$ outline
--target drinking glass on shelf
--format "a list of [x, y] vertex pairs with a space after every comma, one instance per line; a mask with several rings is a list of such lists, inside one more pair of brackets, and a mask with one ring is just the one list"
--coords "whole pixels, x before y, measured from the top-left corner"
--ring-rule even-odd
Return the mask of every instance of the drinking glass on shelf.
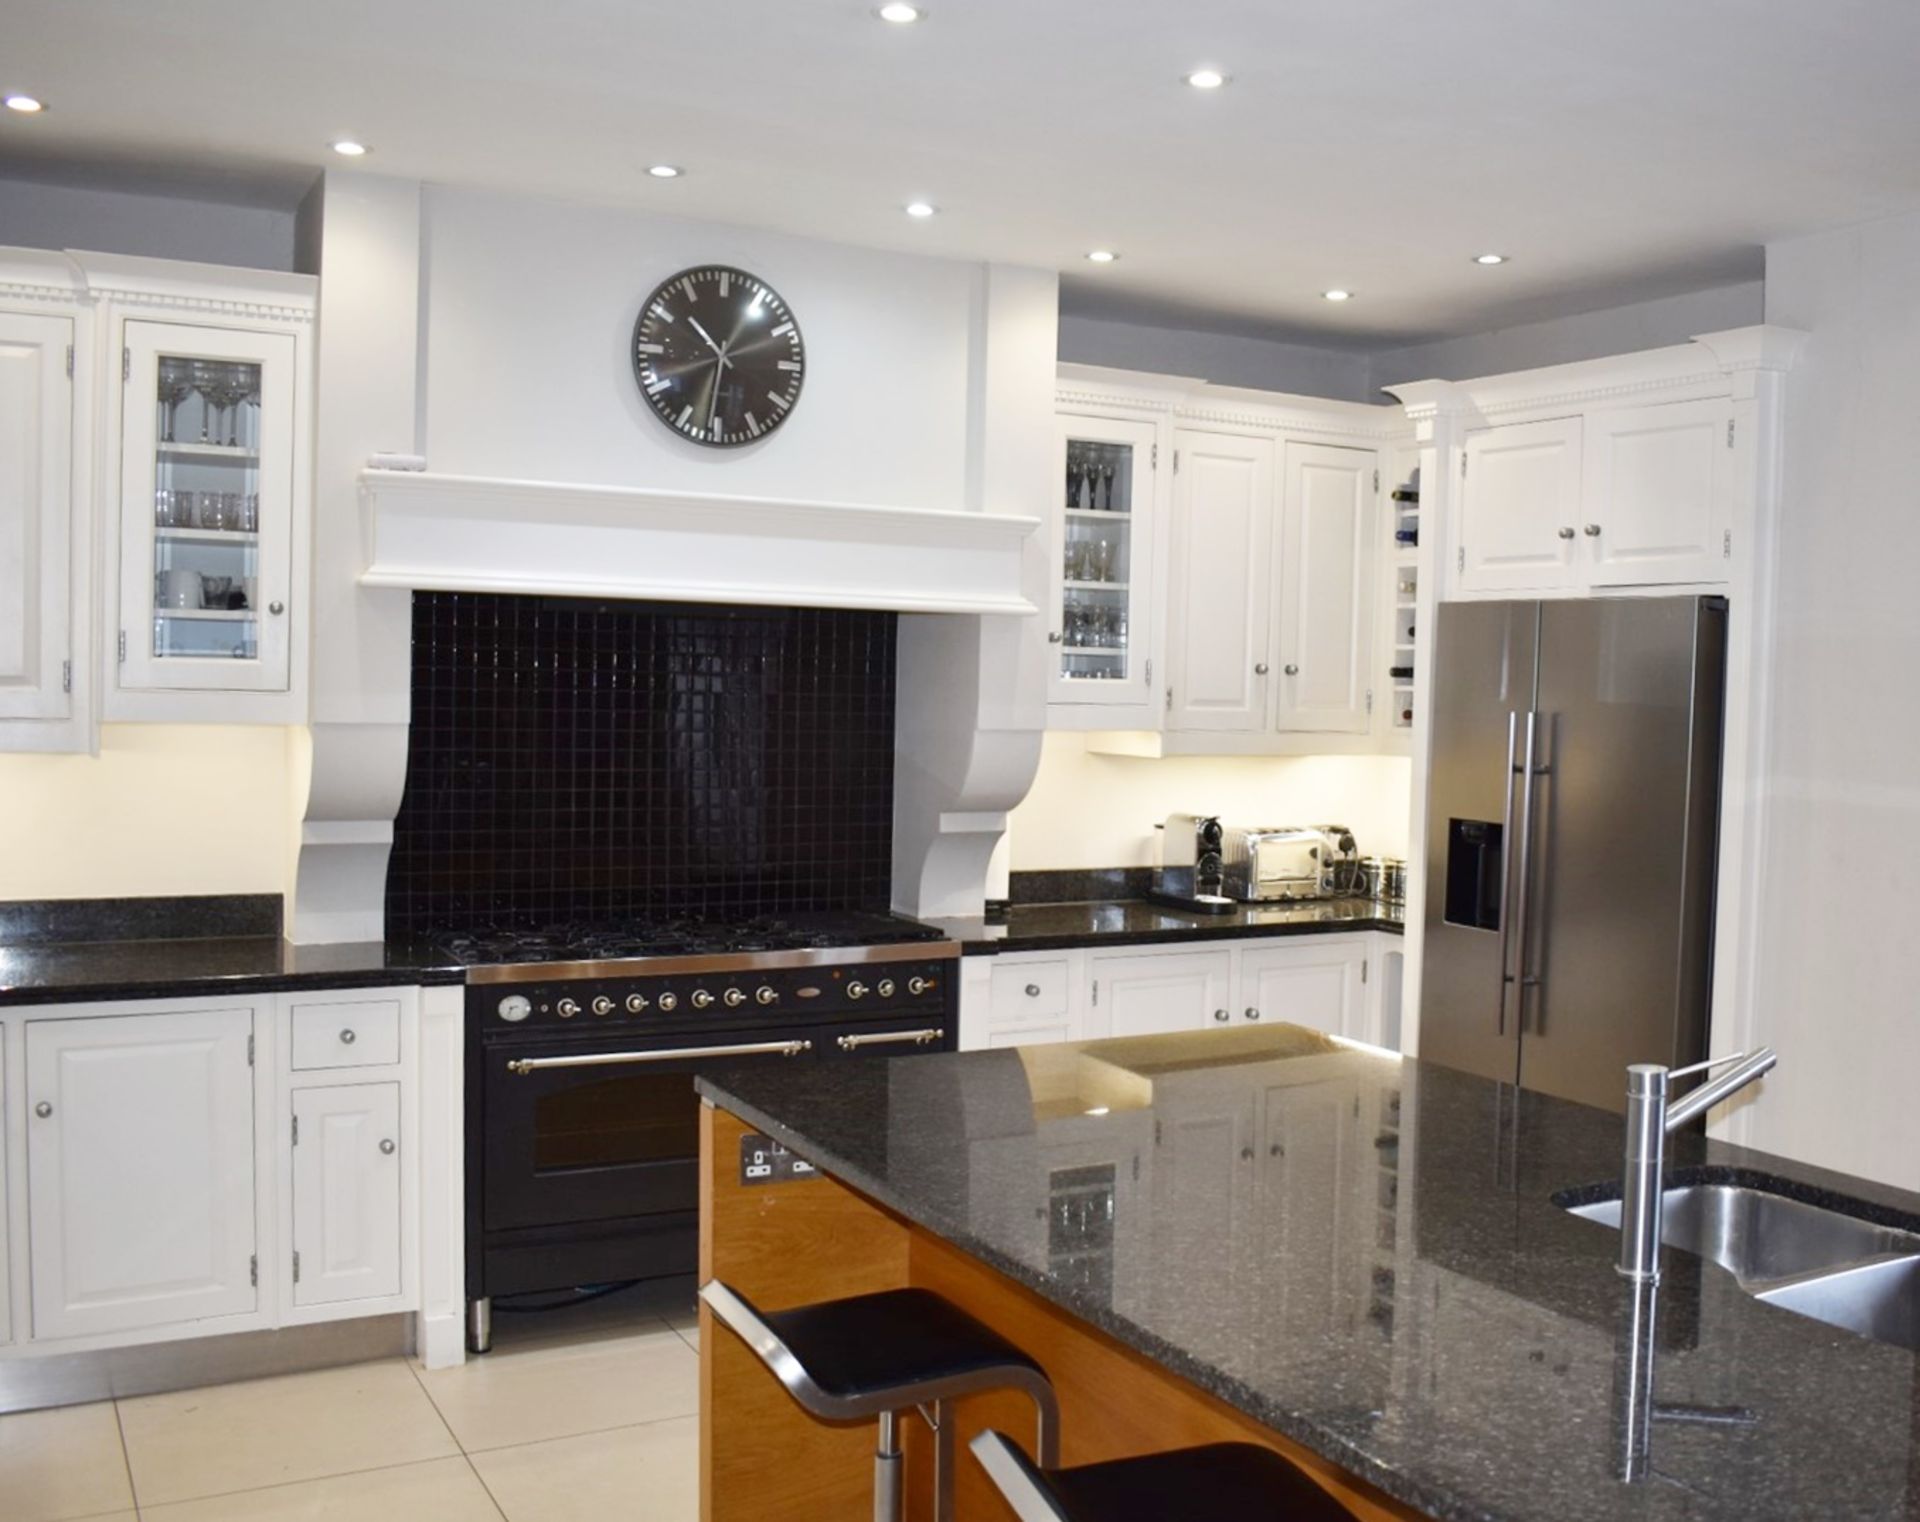
[[1105, 508], [1109, 511], [1114, 511], [1114, 504], [1113, 493], [1116, 474], [1116, 469], [1113, 463], [1107, 462], [1101, 468], [1101, 475], [1105, 489]]
[[1069, 450], [1067, 457], [1067, 491], [1066, 504], [1069, 509], [1077, 508], [1079, 504], [1079, 489], [1084, 467], [1082, 457], [1077, 451]]
[[157, 527], [166, 528], [180, 526], [181, 498], [187, 494], [168, 488], [157, 488], [155, 494], [155, 523]]
[[1112, 580], [1113, 548], [1110, 541], [1102, 539], [1094, 542], [1087, 547], [1088, 574], [1086, 579], [1103, 582]]
[[163, 442], [170, 444], [176, 442], [175, 429], [179, 404], [195, 390], [192, 366], [188, 361], [167, 357], [159, 361], [157, 389], [158, 400], [166, 409]]
[[202, 491], [197, 494], [195, 522], [201, 529], [219, 531], [230, 527], [228, 515], [228, 494], [210, 491]]
[[[201, 388], [211, 407], [216, 407], [226, 414], [226, 447], [237, 446], [237, 405], [251, 392], [252, 383], [246, 367], [229, 364], [210, 367], [210, 379]], [[212, 442], [220, 443], [220, 430], [216, 425]]]
[[259, 493], [238, 494], [237, 518], [234, 526], [243, 532], [254, 533], [259, 530]]

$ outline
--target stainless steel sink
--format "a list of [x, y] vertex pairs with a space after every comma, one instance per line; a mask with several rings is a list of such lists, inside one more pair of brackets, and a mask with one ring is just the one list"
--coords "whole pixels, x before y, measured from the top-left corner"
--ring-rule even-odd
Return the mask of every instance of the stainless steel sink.
[[[1875, 1340], [1920, 1351], [1920, 1235], [1886, 1227], [1750, 1187], [1709, 1183], [1666, 1190], [1662, 1242], [1710, 1260], [1729, 1270], [1747, 1293], [1772, 1304]], [[1622, 1205], [1616, 1200], [1568, 1208], [1571, 1214], [1618, 1229]]]

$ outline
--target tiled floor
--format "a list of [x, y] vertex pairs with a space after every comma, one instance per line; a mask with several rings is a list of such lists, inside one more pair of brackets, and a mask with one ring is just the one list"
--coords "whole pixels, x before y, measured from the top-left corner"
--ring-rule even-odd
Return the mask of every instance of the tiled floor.
[[0, 1517], [12, 1522], [521, 1522], [693, 1522], [697, 1514], [697, 1360], [690, 1284], [630, 1290], [597, 1304], [542, 1316], [496, 1316], [496, 1351], [456, 1369], [429, 1372], [406, 1359], [0, 1418]]

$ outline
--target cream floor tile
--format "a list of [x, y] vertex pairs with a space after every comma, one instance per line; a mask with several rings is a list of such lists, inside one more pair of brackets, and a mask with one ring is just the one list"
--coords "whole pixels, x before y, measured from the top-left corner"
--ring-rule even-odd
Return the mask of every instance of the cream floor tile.
[[10, 1522], [61, 1522], [130, 1508], [135, 1503], [112, 1401], [0, 1416], [0, 1514]]
[[467, 1453], [692, 1414], [697, 1411], [697, 1357], [677, 1335], [655, 1321], [653, 1331], [580, 1343], [499, 1350], [455, 1368], [431, 1371], [415, 1368], [418, 1378]]
[[464, 1457], [455, 1457], [157, 1506], [143, 1507], [142, 1522], [500, 1522], [501, 1514]]
[[699, 1320], [696, 1307], [688, 1307], [664, 1312], [662, 1320], [697, 1352], [699, 1347]]
[[165, 1503], [457, 1455], [459, 1448], [402, 1359], [120, 1401], [120, 1415], [138, 1503], [143, 1510]]
[[509, 1522], [697, 1522], [698, 1513], [698, 1418], [687, 1417], [586, 1435], [497, 1449], [473, 1455], [471, 1460]]

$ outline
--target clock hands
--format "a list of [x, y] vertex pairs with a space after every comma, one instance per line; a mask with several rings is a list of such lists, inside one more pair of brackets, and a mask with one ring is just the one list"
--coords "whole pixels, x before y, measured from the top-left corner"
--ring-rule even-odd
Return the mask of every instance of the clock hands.
[[728, 346], [719, 345], [707, 332], [697, 319], [689, 315], [688, 322], [714, 353], [721, 369], [727, 368], [731, 363], [727, 351]]

